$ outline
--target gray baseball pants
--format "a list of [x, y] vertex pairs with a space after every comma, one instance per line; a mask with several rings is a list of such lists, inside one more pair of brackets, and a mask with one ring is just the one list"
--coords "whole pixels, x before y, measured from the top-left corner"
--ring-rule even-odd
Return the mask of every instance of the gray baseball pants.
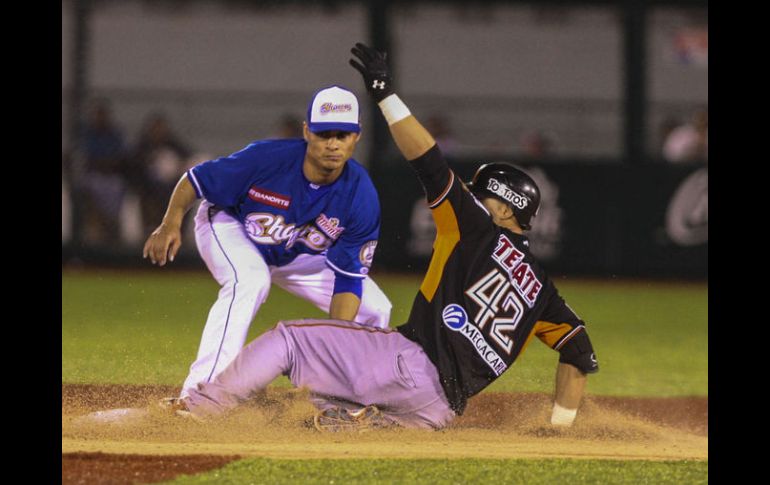
[[234, 360], [211, 382], [198, 384], [197, 388], [190, 389], [187, 404], [193, 414], [201, 416], [219, 415], [251, 398], [280, 375], [287, 375], [294, 386], [309, 389], [313, 403], [321, 410], [338, 404], [353, 409], [373, 404], [388, 418], [405, 427], [438, 429], [446, 426], [454, 417], [439, 381], [437, 370], [420, 346], [402, 336], [398, 331], [371, 327], [347, 321], [323, 319], [307, 319], [281, 322], [243, 348]]

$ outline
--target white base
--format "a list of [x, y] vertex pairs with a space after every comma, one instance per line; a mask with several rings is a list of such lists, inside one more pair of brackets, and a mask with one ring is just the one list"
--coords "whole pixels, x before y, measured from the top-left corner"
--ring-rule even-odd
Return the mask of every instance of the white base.
[[138, 408], [120, 408], [108, 410], [92, 412], [73, 421], [77, 424], [129, 424], [134, 423], [148, 416], [150, 412], [146, 409]]

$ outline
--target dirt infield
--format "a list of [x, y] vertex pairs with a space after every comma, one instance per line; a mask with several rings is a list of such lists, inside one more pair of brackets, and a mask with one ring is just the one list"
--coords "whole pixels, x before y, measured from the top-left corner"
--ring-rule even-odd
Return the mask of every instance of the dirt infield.
[[[708, 460], [708, 398], [627, 398], [587, 396], [576, 424], [568, 430], [556, 430], [546, 425], [551, 398], [544, 394], [512, 393], [484, 393], [471, 399], [466, 413], [457, 419], [450, 428], [439, 432], [398, 429], [356, 434], [327, 435], [316, 432], [307, 422], [314, 411], [302, 391], [270, 388], [266, 395], [219, 421], [200, 424], [162, 414], [152, 406], [159, 398], [176, 394], [179, 388], [156, 386], [62, 385], [62, 484], [108, 483], [112, 484], [151, 483], [217, 468], [240, 457], [258, 456], [280, 458], [499, 458], [554, 457], [665, 460], [689, 459]], [[89, 418], [89, 413], [114, 409], [128, 409], [119, 421], [97, 421]]]

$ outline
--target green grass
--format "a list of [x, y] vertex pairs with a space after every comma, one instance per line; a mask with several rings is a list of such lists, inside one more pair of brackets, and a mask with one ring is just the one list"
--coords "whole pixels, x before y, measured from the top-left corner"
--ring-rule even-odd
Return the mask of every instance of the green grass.
[[[595, 394], [669, 396], [708, 395], [708, 297], [706, 284], [684, 284], [645, 282], [587, 281], [559, 280], [555, 282], [568, 304], [586, 323], [600, 366], [600, 372], [589, 378], [588, 391]], [[533, 341], [509, 372], [491, 386], [491, 390], [549, 390], [553, 380], [554, 352], [538, 341]]]
[[[219, 288], [207, 273], [178, 272], [168, 268], [143, 272], [64, 272], [62, 279], [62, 383], [124, 383], [181, 385], [196, 351], [208, 310]], [[590, 394], [663, 396], [668, 395], [707, 395], [708, 319], [707, 285], [642, 282], [592, 281], [560, 279], [556, 283], [572, 308], [586, 321], [600, 362], [601, 371], [589, 379], [588, 390]], [[545, 484], [560, 483], [601, 484], [696, 484], [708, 482], [708, 461], [634, 461], [539, 459], [484, 460], [480, 459], [426, 460], [383, 459], [303, 460], [252, 458], [237, 461], [217, 470], [192, 476], [180, 476], [169, 484], [295, 484], [382, 484], [409, 483], [432, 484], [497, 483]], [[551, 392], [557, 354], [535, 340], [513, 367], [488, 389], [500, 391], [532, 391]], [[278, 320], [325, 316], [321, 311], [275, 287], [251, 327], [249, 338], [254, 338]], [[405, 321], [419, 284], [419, 278], [376, 274], [375, 278], [394, 304], [392, 326]], [[289, 382], [283, 377], [275, 383], [285, 387]]]
[[604, 485], [615, 484], [656, 484], [708, 484], [708, 463], [701, 461], [671, 461], [667, 462], [557, 459], [541, 460], [518, 459], [496, 460], [466, 459], [442, 460], [360, 460], [356, 459], [336, 460], [311, 459], [307, 460], [291, 460], [256, 458], [237, 461], [217, 470], [193, 476], [182, 476], [168, 483], [179, 485], [216, 483], [224, 485], [273, 484], [383, 484], [409, 483], [434, 484], [497, 483], [533, 485], [538, 484], [571, 483]]
[[[165, 268], [139, 272], [96, 271], [86, 272], [63, 271], [62, 279], [62, 383], [123, 383], [180, 385], [196, 353], [203, 325], [219, 287], [206, 272], [184, 272]], [[688, 284], [558, 279], [556, 283], [569, 305], [585, 320], [600, 363], [600, 372], [590, 377], [587, 392], [591, 394], [667, 396], [708, 394], [708, 305], [706, 284]], [[557, 354], [538, 341], [534, 341], [513, 367], [488, 389], [499, 391], [530, 391], [551, 392]], [[267, 301], [258, 314], [250, 331], [249, 340], [281, 320], [325, 316], [320, 310], [274, 286]], [[400, 324], [406, 319], [420, 280], [416, 277], [375, 275], [375, 279], [394, 304], [391, 325]], [[275, 383], [286, 386], [289, 382], [282, 378]]]

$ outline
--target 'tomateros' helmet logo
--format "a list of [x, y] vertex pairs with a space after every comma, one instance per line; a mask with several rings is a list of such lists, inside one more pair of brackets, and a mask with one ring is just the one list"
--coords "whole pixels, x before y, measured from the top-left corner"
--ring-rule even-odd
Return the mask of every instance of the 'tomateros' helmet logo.
[[506, 185], [491, 177], [488, 181], [487, 189], [493, 193], [503, 198], [519, 209], [523, 209], [527, 207], [528, 203], [528, 199], [524, 197], [511, 189]]

